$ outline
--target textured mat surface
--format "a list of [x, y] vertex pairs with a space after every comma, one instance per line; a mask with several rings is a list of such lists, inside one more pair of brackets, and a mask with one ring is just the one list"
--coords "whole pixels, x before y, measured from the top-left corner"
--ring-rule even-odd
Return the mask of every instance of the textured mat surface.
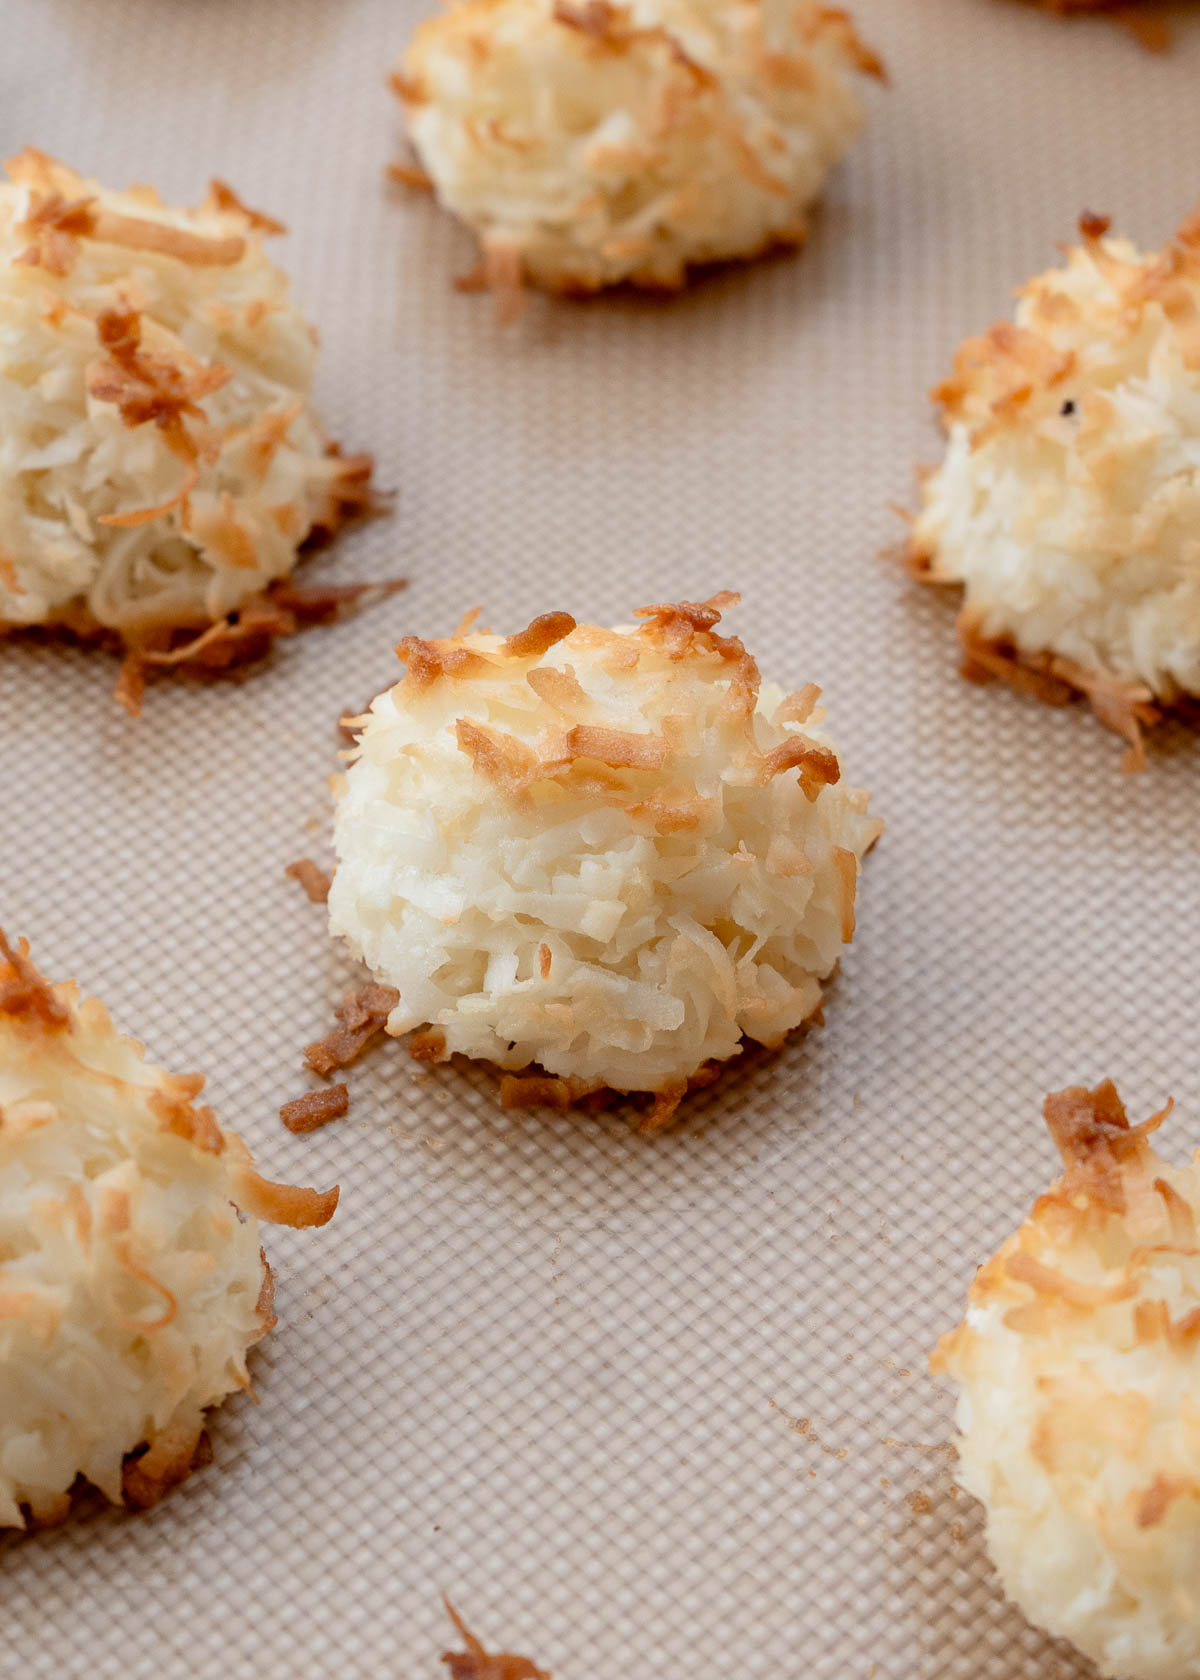
[[[951, 606], [914, 590], [876, 558], [902, 529], [889, 511], [938, 444], [924, 396], [962, 336], [1006, 310], [1009, 288], [1047, 264], [1085, 206], [1158, 243], [1200, 196], [1200, 24], [1181, 22], [1175, 54], [1153, 59], [1112, 25], [1060, 23], [1006, 0], [857, 0], [855, 12], [894, 70], [802, 256], [718, 275], [677, 301], [534, 306], [507, 334], [450, 280], [471, 265], [470, 242], [424, 200], [405, 201], [383, 183], [397, 119], [382, 79], [419, 9], [411, 0], [1, 0], [0, 144], [35, 143], [114, 183], [146, 177], [187, 201], [216, 173], [291, 226], [279, 249], [325, 338], [321, 403], [333, 433], [376, 454], [396, 511], [346, 540], [319, 576], [409, 575], [410, 591], [342, 628], [297, 639], [243, 686], [155, 688], [137, 725], [112, 706], [110, 662], [60, 650], [0, 647], [0, 915], [55, 976], [75, 974], [168, 1066], [206, 1069], [217, 1106], [275, 1176], [343, 1185], [342, 1209], [324, 1233], [271, 1235], [282, 1322], [255, 1362], [256, 1395], [214, 1419], [215, 1464], [146, 1517], [96, 1516], [55, 1533], [0, 1543], [6, 1676], [433, 1678], [450, 1637], [441, 1590], [493, 1646], [528, 1652], [563, 1680], [1075, 1680], [1087, 1671], [1002, 1604], [984, 1561], [977, 1512], [951, 1489], [950, 1400], [926, 1375], [926, 1350], [957, 1317], [971, 1269], [1012, 1225], [1052, 1169], [1038, 1109], [1047, 1088], [1112, 1073], [1135, 1110], [1178, 1098], [1165, 1148], [1181, 1157], [1200, 1140], [1196, 740], [1169, 733], [1148, 776], [1122, 779], [1118, 747], [1080, 708], [1057, 713], [956, 679]], [[351, 1117], [305, 1140], [281, 1130], [277, 1104], [305, 1087], [298, 1060], [344, 981], [316, 910], [282, 874], [288, 860], [322, 851], [335, 716], [388, 679], [399, 633], [443, 634], [474, 603], [507, 629], [553, 607], [611, 622], [643, 602], [733, 586], [746, 596], [732, 626], [782, 681], [823, 683], [835, 736], [890, 827], [867, 869], [858, 940], [830, 994], [825, 1031], [745, 1064], [692, 1103], [689, 1123], [657, 1141], [633, 1136], [626, 1116], [502, 1115], [490, 1082], [448, 1069], [425, 1075], [392, 1045], [353, 1072]]]

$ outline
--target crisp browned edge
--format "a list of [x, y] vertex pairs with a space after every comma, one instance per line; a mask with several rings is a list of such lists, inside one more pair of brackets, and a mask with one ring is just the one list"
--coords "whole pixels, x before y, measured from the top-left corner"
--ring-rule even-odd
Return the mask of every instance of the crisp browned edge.
[[[101, 625], [80, 609], [54, 625], [0, 627], [0, 638], [43, 644], [65, 643], [95, 648], [122, 660], [113, 695], [131, 716], [139, 716], [147, 681], [171, 677], [204, 680], [239, 680], [269, 656], [276, 642], [306, 628], [336, 625], [352, 612], [380, 601], [407, 587], [407, 579], [351, 584], [301, 584], [290, 573], [244, 601], [234, 612], [206, 627], [171, 627], [133, 648], [117, 631]], [[326, 535], [312, 538], [312, 548], [325, 545]]]
[[[960, 676], [981, 687], [996, 679], [1048, 706], [1061, 707], [1081, 699], [1087, 702], [1098, 722], [1128, 744], [1120, 765], [1126, 774], [1139, 774], [1147, 768], [1146, 733], [1171, 715], [1191, 725], [1200, 721], [1200, 708], [1194, 700], [1182, 694], [1169, 701], [1156, 698], [1146, 685], [1121, 682], [1103, 672], [1092, 671], [1050, 652], [1035, 654], [1020, 651], [1009, 637], [987, 638], [979, 630], [979, 611], [963, 604], [954, 623], [962, 651]], [[959, 584], [932, 574], [930, 557], [910, 549], [903, 558], [911, 575], [922, 583], [959, 590]]]

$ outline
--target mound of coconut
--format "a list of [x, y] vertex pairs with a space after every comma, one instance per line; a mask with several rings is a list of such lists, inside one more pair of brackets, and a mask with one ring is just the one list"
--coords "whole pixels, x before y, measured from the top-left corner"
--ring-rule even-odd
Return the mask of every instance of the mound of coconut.
[[503, 312], [512, 313], [524, 281], [556, 292], [582, 294], [623, 282], [654, 289], [677, 289], [692, 267], [803, 243], [807, 214], [864, 120], [852, 79], [857, 71], [883, 77], [881, 62], [858, 38], [847, 15], [833, 7], [752, 0], [459, 0], [420, 26], [395, 79], [420, 169], [397, 168], [402, 180], [432, 186], [440, 201], [477, 234], [484, 252], [478, 281], [498, 291]]
[[1024, 1224], [979, 1271], [970, 1288], [965, 1323], [941, 1341], [932, 1365], [959, 1384], [959, 1479], [986, 1507], [988, 1548], [1007, 1594], [1035, 1624], [1074, 1642], [1106, 1674], [1126, 1680], [1188, 1680], [1200, 1672], [1200, 1622], [1196, 1613], [1195, 1582], [1200, 1546], [1200, 1415], [1200, 1165], [1172, 1166], [1148, 1142], [1170, 1108], [1132, 1127], [1112, 1084], [1068, 1089], [1048, 1097], [1044, 1115], [1064, 1162], [1064, 1173], [1036, 1203]]
[[1143, 731], [1166, 708], [1200, 698], [1200, 347], [1200, 220], [1197, 214], [1163, 251], [1145, 255], [1109, 234], [1106, 220], [1087, 216], [1064, 268], [1041, 275], [1025, 287], [1015, 316], [960, 347], [952, 378], [937, 390], [949, 435], [946, 458], [923, 483], [923, 506], [912, 531], [911, 558], [919, 576], [964, 589], [958, 630], [967, 656], [963, 674], [980, 681], [997, 675], [1055, 705], [1084, 694], [1101, 721], [1128, 741], [1127, 769], [1144, 766]]
[[[603, 629], [551, 612], [509, 638], [463, 629], [449, 640], [400, 642], [407, 675], [355, 721], [360, 733], [337, 799], [330, 926], [372, 970], [389, 1033], [423, 1028], [413, 1052], [433, 1060], [460, 1053], [507, 1069], [503, 1101], [570, 1104], [603, 1091], [653, 1094], [647, 1127], [667, 1122], [691, 1083], [704, 1082], [748, 1040], [773, 1047], [820, 1010], [823, 985], [853, 933], [860, 862], [883, 826], [867, 815], [868, 795], [844, 784], [839, 757], [823, 734], [816, 686], [789, 694], [765, 682], [740, 642], [715, 628], [736, 594], [644, 609], [637, 628]], [[339, 1031], [350, 1054], [358, 1045], [347, 1021]]]
[[343, 458], [322, 432], [309, 403], [317, 355], [316, 335], [262, 244], [280, 225], [249, 210], [220, 182], [198, 210], [169, 208], [148, 188], [111, 192], [35, 150], [9, 161], [0, 200], [0, 630], [45, 627], [124, 650], [129, 656], [119, 695], [135, 710], [146, 670], [184, 665], [214, 668], [260, 655], [272, 638], [336, 607], [328, 592], [295, 590], [286, 583], [306, 542], [332, 533], [367, 497], [369, 457]]
[[206, 1456], [204, 1413], [248, 1382], [246, 1353], [273, 1325], [271, 1274], [259, 1243], [259, 1219], [300, 1227], [322, 1225], [332, 1217], [339, 1193], [294, 1189], [261, 1179], [245, 1146], [197, 1102], [203, 1078], [169, 1075], [145, 1062], [141, 1045], [116, 1033], [103, 1006], [71, 984], [51, 986], [37, 973], [24, 944], [14, 948], [0, 935], [0, 1440], [0, 1527], [53, 1522], [68, 1514], [72, 1487], [80, 1477], [115, 1503], [148, 1507]]

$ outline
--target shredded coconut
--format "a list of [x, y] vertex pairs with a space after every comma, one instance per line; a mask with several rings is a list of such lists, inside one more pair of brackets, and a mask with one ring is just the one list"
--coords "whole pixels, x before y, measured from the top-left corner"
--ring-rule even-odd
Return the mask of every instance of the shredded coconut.
[[212, 625], [292, 570], [300, 547], [315, 531], [334, 529], [347, 505], [363, 498], [364, 459], [342, 460], [331, 449], [308, 405], [316, 358], [316, 334], [291, 297], [286, 278], [264, 254], [262, 235], [279, 226], [247, 209], [219, 182], [199, 210], [171, 209], [149, 188], [112, 192], [29, 149], [7, 165], [9, 180], [0, 183], [0, 628], [58, 624], [80, 633], [111, 632], [130, 647], [166, 648], [171, 631]]
[[1200, 1621], [1196, 1614], [1195, 1581], [1200, 1545], [1200, 1249], [1200, 1164], [1177, 1169], [1160, 1159], [1146, 1139], [1169, 1110], [1132, 1129], [1111, 1083], [1092, 1091], [1072, 1089], [1048, 1098], [1045, 1114], [1067, 1169], [971, 1285], [966, 1321], [941, 1342], [932, 1364], [959, 1384], [959, 1479], [986, 1507], [988, 1548], [1007, 1593], [1033, 1622], [1077, 1644], [1105, 1674], [1128, 1680], [1183, 1680], [1200, 1672]]
[[914, 563], [934, 581], [964, 586], [963, 639], [1010, 648], [1021, 662], [1058, 661], [1049, 672], [1084, 692], [1124, 690], [1132, 707], [1200, 695], [1200, 218], [1193, 218], [1163, 252], [1143, 257], [1125, 241], [1108, 238], [1106, 221], [1085, 217], [1082, 244], [1070, 252], [1066, 268], [1036, 278], [1024, 291], [1015, 317], [961, 347], [952, 378], [935, 393], [945, 412], [950, 438], [944, 463], [923, 482], [924, 506], [913, 530]]
[[270, 1274], [259, 1246], [259, 1216], [292, 1224], [319, 1224], [331, 1217], [338, 1193], [295, 1190], [259, 1179], [246, 1147], [197, 1102], [203, 1079], [167, 1074], [145, 1062], [141, 1045], [116, 1033], [103, 1007], [71, 984], [49, 987], [31, 966], [26, 947], [13, 948], [0, 936], [0, 1527], [64, 1516], [73, 1483], [82, 1476], [110, 1499], [143, 1506], [188, 1474], [201, 1442], [204, 1410], [248, 1383], [246, 1353], [272, 1326]]
[[513, 638], [472, 632], [436, 643], [409, 638], [398, 647], [409, 674], [370, 707], [338, 802], [329, 926], [398, 994], [387, 1031], [435, 1028], [439, 1058], [459, 1052], [517, 1071], [534, 1065], [569, 1082], [573, 1097], [597, 1088], [663, 1093], [674, 1103], [706, 1063], [735, 1055], [743, 1038], [773, 1045], [819, 1009], [822, 985], [853, 932], [857, 876], [862, 857], [882, 826], [867, 815], [868, 795], [843, 784], [839, 759], [820, 731], [815, 686], [791, 695], [765, 683], [739, 641], [714, 633], [721, 611], [738, 597], [726, 594], [707, 603], [645, 608], [639, 629], [605, 630], [550, 613]]
[[483, 281], [511, 294], [524, 279], [558, 292], [588, 292], [623, 281], [654, 288], [678, 288], [690, 265], [751, 256], [805, 238], [805, 215], [864, 119], [850, 73], [883, 74], [879, 59], [859, 41], [845, 13], [831, 7], [764, 0], [539, 0], [461, 0], [419, 28], [394, 84], [405, 103], [410, 139], [441, 201], [478, 234], [484, 251]]

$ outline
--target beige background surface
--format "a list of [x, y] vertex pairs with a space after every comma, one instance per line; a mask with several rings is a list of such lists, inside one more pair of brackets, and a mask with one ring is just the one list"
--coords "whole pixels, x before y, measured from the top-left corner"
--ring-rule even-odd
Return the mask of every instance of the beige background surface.
[[[1038, 1108], [1047, 1088], [1112, 1072], [1139, 1111], [1173, 1091], [1182, 1106], [1165, 1142], [1179, 1156], [1200, 1141], [1196, 740], [1169, 732], [1148, 776], [1122, 780], [1118, 746], [1080, 710], [1058, 713], [956, 680], [951, 609], [879, 563], [915, 463], [938, 448], [924, 396], [964, 332], [986, 325], [1088, 206], [1158, 243], [1200, 196], [1200, 26], [1183, 24], [1175, 55], [1156, 61], [1110, 25], [1063, 25], [1001, 0], [857, 0], [856, 14], [895, 72], [802, 257], [722, 274], [675, 302], [536, 303], [511, 333], [449, 282], [471, 264], [470, 242], [424, 201], [404, 202], [382, 182], [398, 124], [382, 79], [420, 7], [404, 0], [1, 0], [0, 145], [38, 144], [114, 183], [138, 176], [191, 200], [216, 172], [292, 227], [280, 250], [325, 338], [321, 404], [335, 434], [375, 452], [396, 513], [348, 539], [321, 572], [348, 578], [408, 573], [411, 590], [348, 626], [295, 641], [245, 686], [155, 689], [137, 725], [112, 706], [110, 662], [55, 649], [0, 648], [0, 913], [54, 975], [77, 974], [168, 1066], [207, 1069], [218, 1107], [275, 1175], [344, 1186], [342, 1208], [327, 1232], [271, 1235], [282, 1322], [255, 1365], [259, 1404], [233, 1403], [213, 1423], [217, 1463], [147, 1517], [100, 1515], [53, 1534], [0, 1543], [0, 1674], [28, 1676], [337, 1676], [430, 1680], [448, 1640], [443, 1588], [490, 1643], [532, 1653], [561, 1680], [1076, 1680], [1085, 1670], [1004, 1607], [987, 1573], [976, 1512], [950, 1489], [950, 1401], [925, 1373], [930, 1342], [957, 1318], [967, 1279], [1051, 1171]], [[649, 599], [743, 589], [734, 627], [783, 682], [824, 684], [835, 735], [890, 828], [867, 870], [858, 940], [830, 997], [825, 1031], [747, 1064], [693, 1103], [687, 1125], [653, 1142], [631, 1134], [626, 1116], [501, 1115], [490, 1083], [449, 1069], [425, 1076], [393, 1045], [354, 1071], [351, 1118], [307, 1140], [288, 1137], [274, 1116], [343, 979], [314, 910], [281, 871], [322, 844], [335, 715], [389, 678], [399, 633], [443, 634], [474, 603], [509, 629], [552, 607], [609, 622]]]

